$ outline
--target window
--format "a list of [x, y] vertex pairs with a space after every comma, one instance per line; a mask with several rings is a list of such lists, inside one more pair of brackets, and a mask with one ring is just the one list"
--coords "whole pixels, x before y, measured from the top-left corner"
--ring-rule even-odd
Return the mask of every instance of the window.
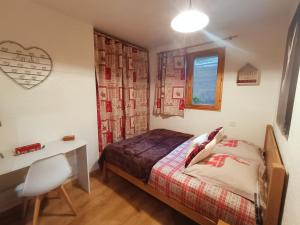
[[207, 110], [211, 110], [220, 111], [221, 107], [222, 87], [224, 68], [224, 56], [225, 52], [224, 48], [218, 48], [209, 50], [191, 53], [187, 57], [187, 74], [186, 97], [186, 108]]
[[297, 86], [299, 72], [300, 62], [300, 51], [299, 53], [300, 45], [300, 4], [290, 25], [288, 32], [285, 54], [280, 93], [278, 106], [277, 113], [277, 123], [283, 134], [288, 139], [291, 125], [294, 106], [295, 97]]

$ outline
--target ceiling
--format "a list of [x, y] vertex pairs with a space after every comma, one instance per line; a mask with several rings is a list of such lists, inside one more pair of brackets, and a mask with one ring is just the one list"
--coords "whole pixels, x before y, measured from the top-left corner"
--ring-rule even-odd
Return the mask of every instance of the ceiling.
[[[93, 25], [96, 29], [144, 47], [151, 48], [170, 43], [175, 39], [188, 37], [189, 35], [177, 33], [170, 28], [170, 21], [181, 11], [187, 8], [188, 0], [31, 0], [37, 3], [55, 9], [63, 13]], [[210, 23], [205, 30], [214, 33], [223, 30], [232, 30], [236, 27], [246, 26], [260, 23], [263, 21], [270, 21], [276, 24], [276, 21], [284, 19], [288, 20], [295, 10], [299, 0], [192, 0], [193, 7], [203, 11], [210, 17]], [[195, 35], [201, 35], [201, 32]]]

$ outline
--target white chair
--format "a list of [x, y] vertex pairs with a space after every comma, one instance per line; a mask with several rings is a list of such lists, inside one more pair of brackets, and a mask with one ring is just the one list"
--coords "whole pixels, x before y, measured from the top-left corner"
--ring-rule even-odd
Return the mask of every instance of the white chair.
[[70, 177], [71, 173], [71, 169], [65, 155], [61, 154], [55, 156], [37, 161], [33, 163], [30, 167], [25, 179], [25, 182], [17, 186], [16, 189], [18, 196], [23, 197], [24, 201], [23, 216], [25, 216], [28, 206], [29, 199], [33, 197], [35, 198], [34, 212], [33, 219], [33, 225], [37, 224], [41, 201], [44, 196], [49, 192], [53, 190], [57, 190], [64, 198], [75, 215], [76, 215], [76, 211], [68, 195], [63, 186], [63, 183]]

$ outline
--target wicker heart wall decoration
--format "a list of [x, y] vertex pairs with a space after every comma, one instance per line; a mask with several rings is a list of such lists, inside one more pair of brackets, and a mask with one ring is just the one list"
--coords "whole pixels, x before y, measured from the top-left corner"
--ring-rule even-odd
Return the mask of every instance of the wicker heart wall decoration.
[[38, 85], [44, 81], [48, 78], [52, 71], [53, 63], [51, 58], [48, 53], [44, 50], [40, 48], [36, 47], [32, 47], [26, 48], [20, 44], [12, 41], [4, 41], [0, 43], [0, 70], [15, 82], [25, 89], [30, 89]]

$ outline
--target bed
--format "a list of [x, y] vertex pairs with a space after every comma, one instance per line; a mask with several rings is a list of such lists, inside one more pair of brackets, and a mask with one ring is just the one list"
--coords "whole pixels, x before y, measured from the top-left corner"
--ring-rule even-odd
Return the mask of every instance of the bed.
[[[103, 157], [103, 163], [105, 176], [109, 170], [120, 176], [188, 217], [200, 224], [205, 225], [214, 225], [220, 219], [231, 224], [242, 225], [248, 225], [255, 224], [255, 207], [253, 202], [231, 192], [181, 173], [187, 148], [190, 140], [183, 140], [189, 138], [188, 134], [182, 136], [186, 136], [174, 146], [174, 149], [168, 153], [165, 151], [163, 156], [158, 162], [151, 166], [151, 170], [148, 176], [140, 178], [138, 174], [133, 175], [121, 166]], [[264, 225], [277, 225], [279, 220], [280, 207], [285, 177], [285, 170], [281, 160], [274, 135], [272, 126], [268, 125], [266, 130], [265, 143], [264, 147], [267, 172], [267, 182], [266, 209], [262, 212]]]

